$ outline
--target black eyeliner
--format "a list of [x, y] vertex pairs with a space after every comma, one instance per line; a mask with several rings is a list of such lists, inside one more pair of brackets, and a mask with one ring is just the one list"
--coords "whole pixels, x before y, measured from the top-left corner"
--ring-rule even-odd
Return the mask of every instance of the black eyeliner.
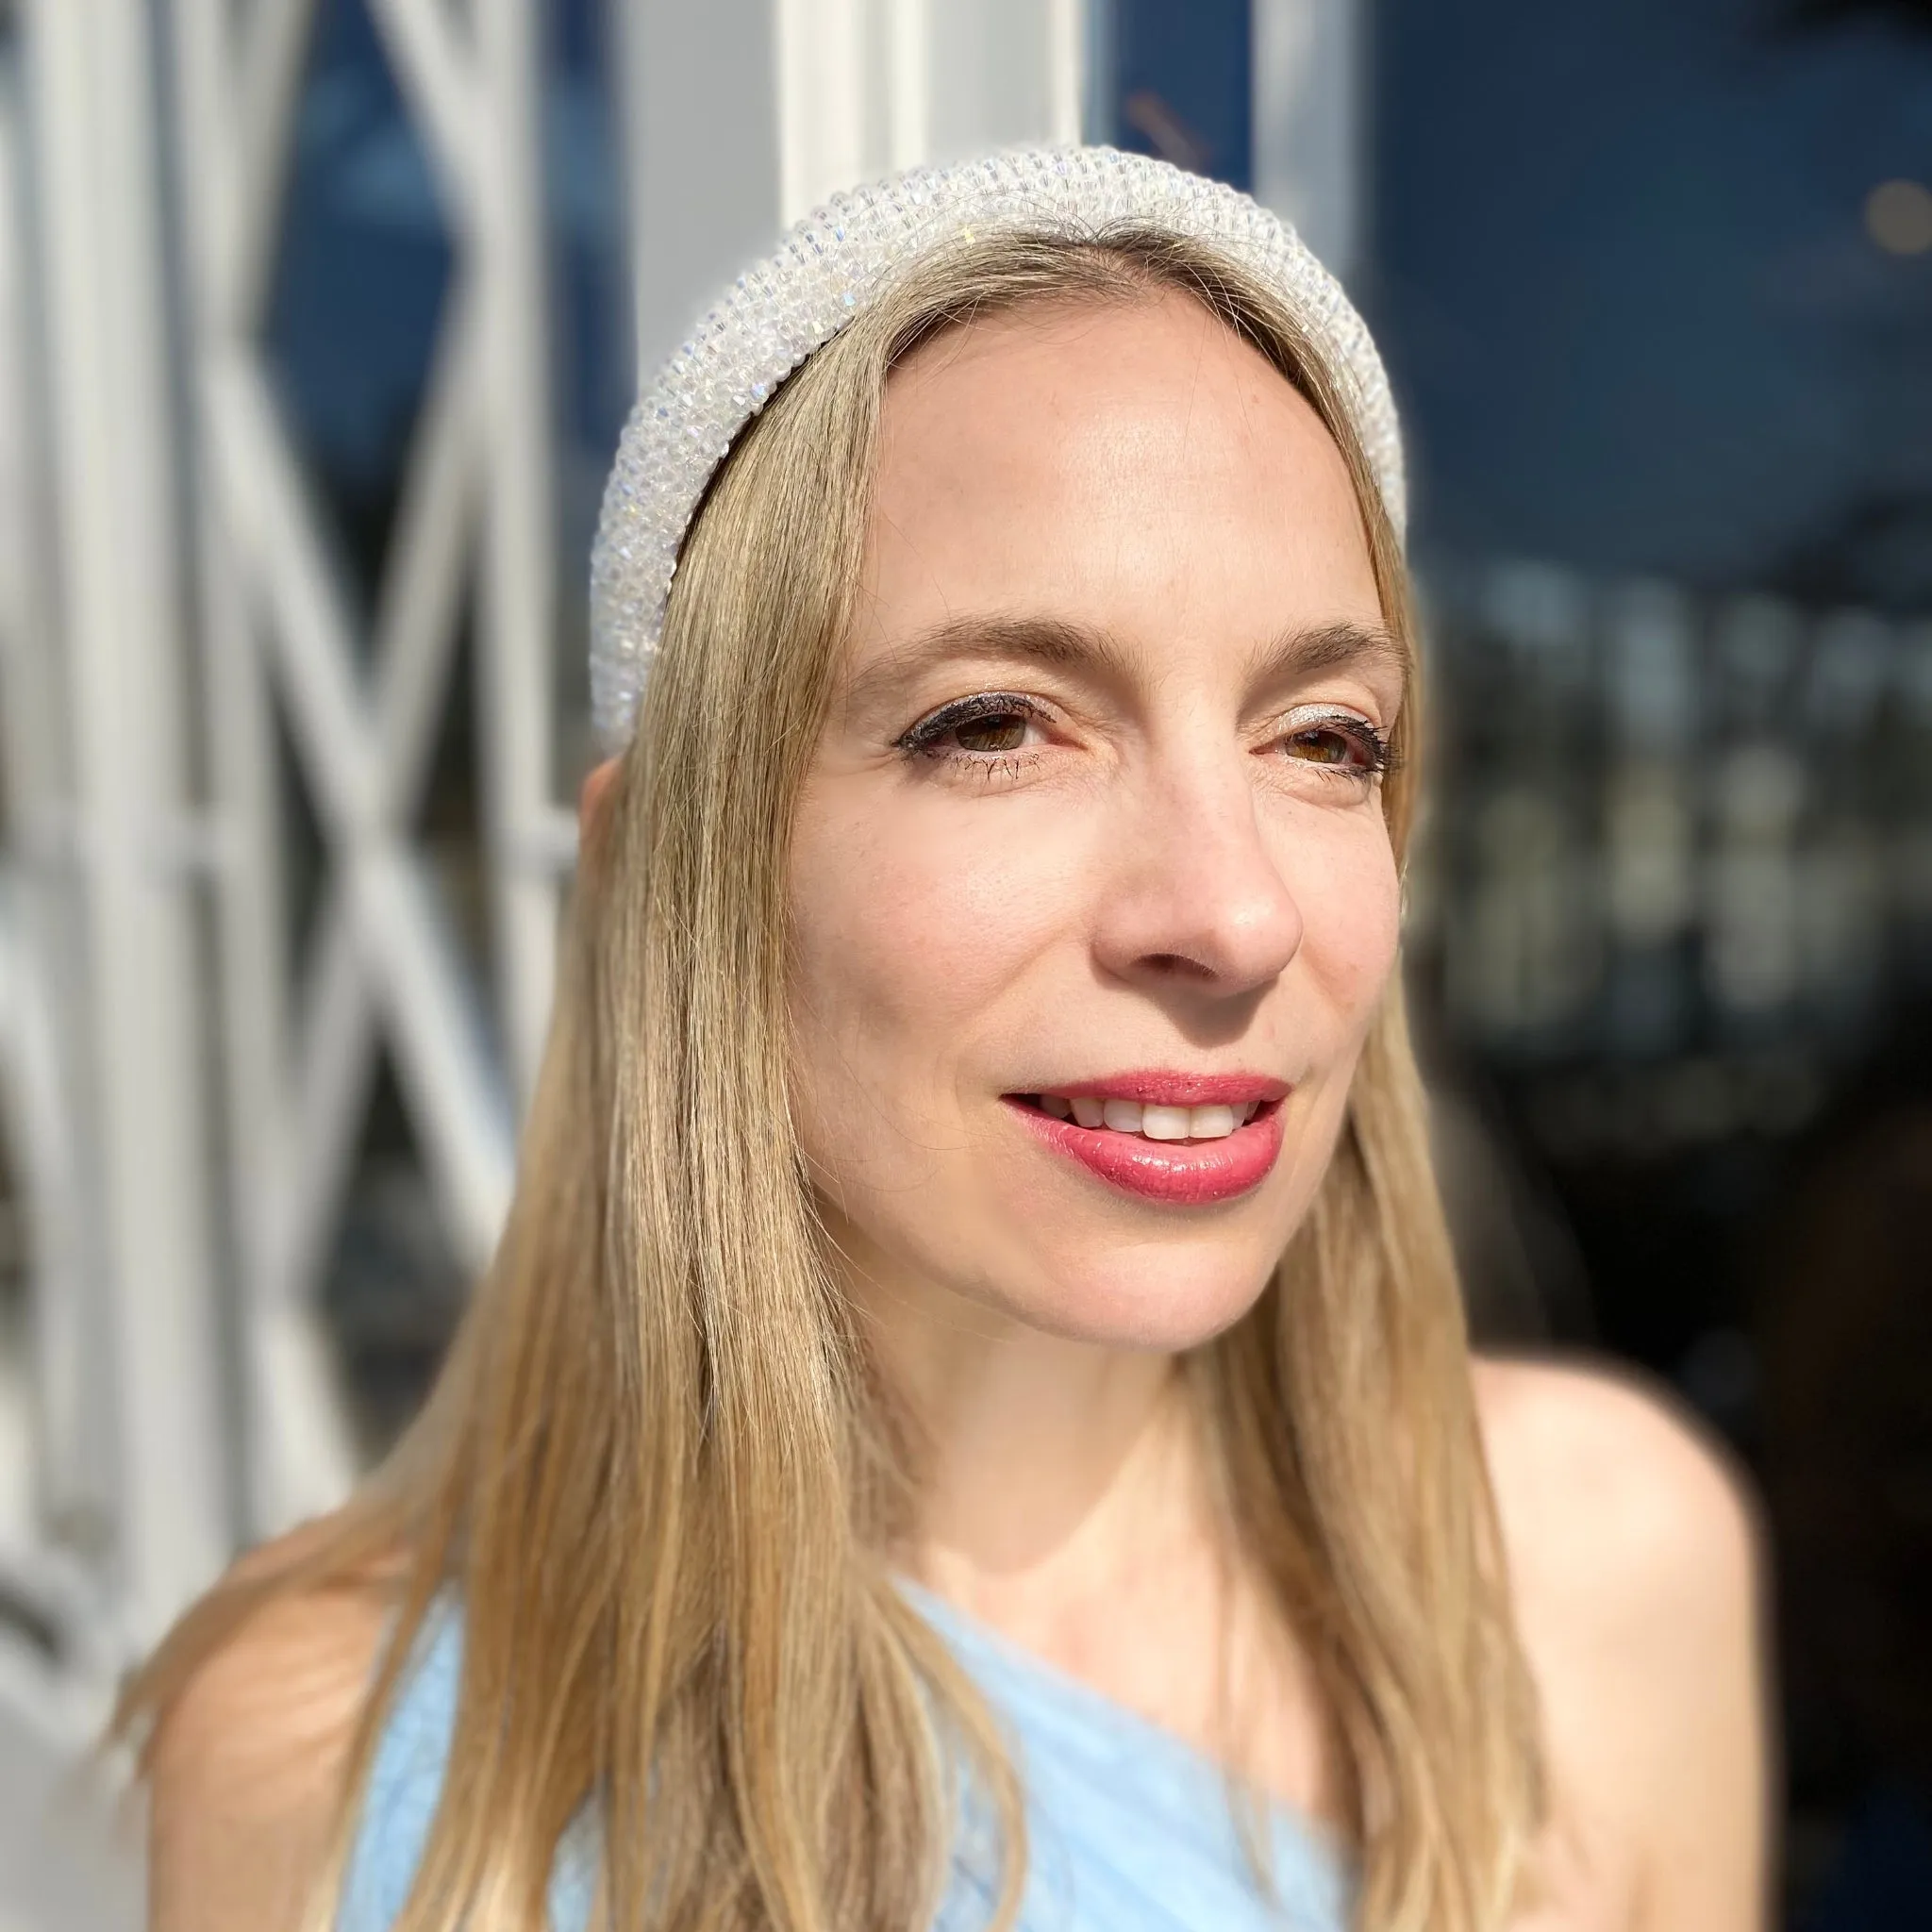
[[982, 692], [952, 702], [917, 722], [894, 741], [894, 748], [909, 754], [924, 751], [948, 731], [985, 717], [1018, 714], [1036, 719], [1043, 715], [1039, 705], [1018, 693]]
[[[1306, 732], [1319, 730], [1336, 731], [1353, 740], [1366, 756], [1367, 763], [1352, 775], [1379, 779], [1396, 768], [1399, 762], [1389, 736], [1379, 727], [1357, 714], [1343, 710], [1314, 717], [1284, 734], [1284, 742], [1290, 742]], [[1317, 769], [1346, 771], [1344, 767], [1327, 766], [1314, 761]]]

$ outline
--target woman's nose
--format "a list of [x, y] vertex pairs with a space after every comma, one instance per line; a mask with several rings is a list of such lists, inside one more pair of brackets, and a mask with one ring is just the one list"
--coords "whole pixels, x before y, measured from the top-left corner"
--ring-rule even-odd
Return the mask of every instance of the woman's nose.
[[1236, 998], [1265, 988], [1286, 969], [1302, 943], [1302, 911], [1257, 817], [1254, 790], [1237, 771], [1218, 769], [1177, 776], [1149, 789], [1113, 833], [1117, 845], [1098, 909], [1095, 949], [1100, 966], [1116, 979], [1215, 997]]

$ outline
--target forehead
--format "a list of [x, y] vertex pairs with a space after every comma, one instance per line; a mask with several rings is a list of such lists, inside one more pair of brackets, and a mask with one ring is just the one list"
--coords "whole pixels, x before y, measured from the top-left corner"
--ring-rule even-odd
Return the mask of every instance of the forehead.
[[974, 321], [923, 345], [888, 380], [867, 570], [875, 635], [985, 612], [1055, 615], [1130, 640], [1172, 643], [1197, 637], [1251, 645], [1287, 626], [1379, 619], [1379, 597], [1349, 467], [1312, 407], [1263, 356], [1185, 294], [1166, 291], [1131, 302], [1040, 305]]

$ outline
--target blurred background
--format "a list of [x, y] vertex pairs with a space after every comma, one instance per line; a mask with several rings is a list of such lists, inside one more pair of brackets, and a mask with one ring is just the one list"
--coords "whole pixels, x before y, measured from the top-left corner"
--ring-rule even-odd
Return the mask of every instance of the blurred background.
[[701, 302], [826, 191], [902, 164], [1019, 139], [1107, 139], [1247, 187], [1298, 224], [1372, 318], [1406, 413], [1432, 669], [1434, 796], [1411, 895], [1408, 943], [1444, 1173], [1478, 1333], [1496, 1345], [1597, 1350], [1672, 1384], [1756, 1473], [1772, 1534], [1787, 1792], [1785, 1922], [1804, 1932], [1932, 1926], [1932, 5], [1926, 0], [0, 0], [0, 1932], [135, 1925], [139, 1878], [63, 1777], [120, 1671], [236, 1547], [336, 1501], [418, 1404], [504, 1208], [519, 1108], [540, 1048], [587, 733], [584, 581], [598, 493], [639, 370], [674, 347]]

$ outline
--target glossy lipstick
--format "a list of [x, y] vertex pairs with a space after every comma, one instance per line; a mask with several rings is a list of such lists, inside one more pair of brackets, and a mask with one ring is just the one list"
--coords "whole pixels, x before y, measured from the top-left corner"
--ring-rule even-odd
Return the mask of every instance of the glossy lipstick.
[[1161, 1107], [1257, 1106], [1255, 1115], [1225, 1137], [1200, 1141], [1160, 1141], [1106, 1127], [1088, 1128], [1041, 1110], [1035, 1096], [1007, 1095], [1007, 1104], [1047, 1146], [1079, 1162], [1099, 1179], [1146, 1200], [1178, 1206], [1205, 1206], [1234, 1199], [1257, 1186], [1273, 1168], [1282, 1146], [1281, 1104], [1290, 1090], [1286, 1082], [1252, 1074], [1205, 1074], [1150, 1071], [1046, 1087], [1040, 1091], [1071, 1101], [1080, 1098], [1125, 1100]]

